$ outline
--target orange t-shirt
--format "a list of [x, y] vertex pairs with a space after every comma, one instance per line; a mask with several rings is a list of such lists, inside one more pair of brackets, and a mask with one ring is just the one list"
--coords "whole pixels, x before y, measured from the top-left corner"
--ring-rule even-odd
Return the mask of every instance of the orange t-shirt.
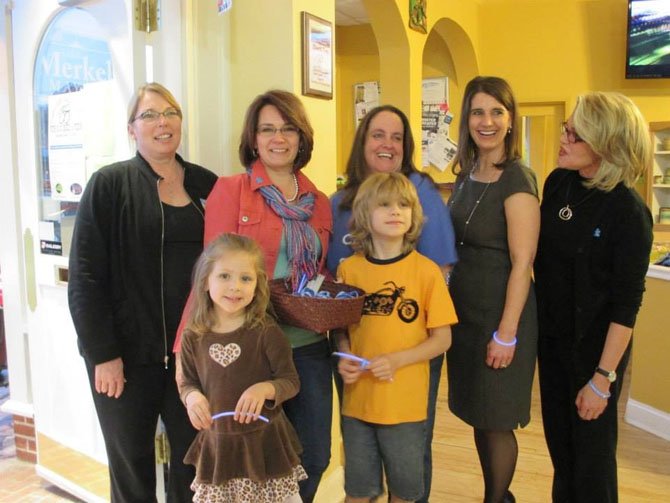
[[[442, 273], [437, 264], [415, 251], [388, 261], [380, 261], [357, 254], [346, 259], [339, 266], [338, 277], [346, 283], [363, 289], [366, 293], [366, 300], [361, 321], [348, 327], [352, 354], [368, 359], [383, 354], [411, 348], [426, 340], [428, 336], [428, 329], [457, 323], [457, 316]], [[343, 414], [369, 422], [381, 424], [393, 424], [426, 420], [429, 382], [429, 361], [423, 361], [397, 370], [392, 381], [380, 381], [368, 372], [364, 372], [356, 383], [344, 386]]]

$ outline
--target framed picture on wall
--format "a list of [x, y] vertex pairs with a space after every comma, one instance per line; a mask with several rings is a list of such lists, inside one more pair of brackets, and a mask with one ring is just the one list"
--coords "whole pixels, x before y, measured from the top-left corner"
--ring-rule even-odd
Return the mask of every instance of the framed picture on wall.
[[427, 0], [410, 0], [409, 5], [409, 27], [424, 34], [427, 33], [427, 15], [426, 11], [427, 7]]
[[332, 23], [328, 21], [303, 11], [302, 16], [302, 91], [303, 95], [332, 99], [333, 89], [333, 73], [332, 69], [333, 47], [333, 34]]

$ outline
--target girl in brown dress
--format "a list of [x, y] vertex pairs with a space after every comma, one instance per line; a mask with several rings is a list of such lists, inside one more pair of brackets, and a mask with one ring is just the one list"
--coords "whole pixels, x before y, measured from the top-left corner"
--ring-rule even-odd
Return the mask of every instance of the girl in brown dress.
[[180, 355], [184, 378], [179, 384], [180, 397], [186, 406], [191, 423], [199, 432], [185, 457], [185, 463], [196, 465], [196, 476], [192, 486], [195, 502], [238, 502], [287, 503], [300, 501], [298, 482], [307, 477], [300, 463], [300, 443], [281, 406], [282, 402], [296, 395], [299, 388], [299, 379], [293, 363], [290, 344], [268, 313], [269, 293], [262, 252], [252, 239], [234, 234], [222, 234], [207, 247], [197, 262], [194, 274], [193, 303], [183, 340]]

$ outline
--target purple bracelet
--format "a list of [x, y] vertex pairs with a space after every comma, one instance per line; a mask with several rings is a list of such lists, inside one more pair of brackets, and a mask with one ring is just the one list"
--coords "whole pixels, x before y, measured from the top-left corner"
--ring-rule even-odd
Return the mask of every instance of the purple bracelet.
[[494, 341], [498, 344], [502, 346], [509, 347], [515, 346], [517, 343], [517, 339], [515, 336], [512, 342], [505, 342], [499, 339], [497, 335], [498, 334], [497, 329], [495, 332], [494, 330], [492, 337]]
[[[213, 420], [218, 418], [225, 417], [233, 416], [235, 415], [235, 411], [228, 411], [224, 412], [221, 412], [214, 415], [212, 417]], [[268, 418], [262, 415], [259, 415], [258, 418], [259, 419], [267, 423], [269, 423], [270, 422]]]

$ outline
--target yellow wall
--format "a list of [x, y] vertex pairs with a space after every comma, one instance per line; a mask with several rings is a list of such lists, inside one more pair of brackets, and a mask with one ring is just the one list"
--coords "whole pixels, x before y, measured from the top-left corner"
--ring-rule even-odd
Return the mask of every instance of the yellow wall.
[[670, 394], [667, 389], [670, 384], [670, 367], [667, 363], [667, 356], [670, 352], [670, 340], [667, 336], [667, 304], [670, 297], [670, 281], [654, 278], [647, 278], [645, 295], [635, 328], [633, 339], [632, 364], [630, 395], [635, 400], [670, 414]]
[[[311, 160], [304, 173], [327, 195], [335, 190], [336, 142], [333, 133], [336, 128], [336, 94], [329, 100], [302, 95], [302, 68], [301, 11], [305, 11], [334, 23], [334, 0], [281, 0], [273, 2], [272, 13], [268, 14], [268, 2], [264, 0], [245, 0], [235, 3], [231, 11], [230, 34], [231, 114], [233, 145], [236, 149], [246, 109], [255, 96], [269, 89], [276, 88], [290, 90], [300, 97], [305, 106], [315, 132], [315, 145]], [[238, 162], [236, 172], [241, 169]]]
[[479, 53], [482, 72], [501, 76], [509, 80], [520, 102], [566, 101], [569, 114], [579, 93], [590, 90], [617, 91], [630, 96], [640, 108], [648, 122], [668, 120], [670, 116], [670, 83], [668, 79], [625, 80], [627, 0], [495, 0], [481, 3], [479, 21], [482, 34]]
[[[372, 24], [337, 28], [338, 114], [338, 172], [344, 171], [355, 131], [353, 105], [353, 84], [376, 79], [381, 82], [381, 104], [393, 104], [401, 109], [408, 115], [417, 147], [415, 162], [420, 166], [421, 114], [421, 82], [424, 77], [449, 76], [451, 110], [457, 113], [460, 106], [460, 89], [472, 76], [476, 75], [477, 61], [475, 48], [478, 43], [477, 1], [465, 0], [442, 0], [438, 2], [431, 2], [428, 8], [428, 36], [408, 28], [408, 3], [403, 0], [384, 1], [364, 0]], [[429, 172], [440, 182], [446, 177], [430, 167]]]
[[[570, 113], [578, 95], [588, 90], [608, 90], [621, 92], [631, 97], [640, 108], [648, 122], [670, 119], [670, 84], [667, 79], [624, 79], [627, 0], [447, 0], [430, 3], [428, 9], [428, 36], [406, 28], [406, 2], [394, 0], [396, 10], [385, 1], [385, 9], [374, 10], [375, 15], [388, 16], [388, 25], [396, 26], [396, 17], [402, 16], [408, 55], [423, 63], [412, 78], [412, 87], [405, 89], [401, 103], [396, 103], [386, 95], [381, 101], [394, 103], [409, 114], [417, 143], [420, 139], [420, 97], [411, 101], [410, 111], [403, 104], [423, 78], [444, 74], [450, 78], [450, 103], [457, 124], [462, 89], [471, 76], [471, 69], [464, 70], [465, 60], [453, 61], [453, 54], [463, 50], [463, 45], [470, 42], [476, 58], [474, 64], [480, 74], [498, 75], [509, 80], [520, 103], [566, 103], [566, 113]], [[353, 110], [351, 85], [356, 82], [380, 78], [380, 55], [375, 56], [377, 25], [384, 25], [385, 18], [364, 26], [338, 28], [337, 68], [342, 74], [338, 80], [340, 100], [338, 111], [338, 151], [340, 155], [338, 170], [343, 170], [353, 136]], [[404, 80], [399, 72], [410, 64], [389, 61], [390, 80]], [[449, 37], [456, 27], [466, 32], [466, 37]], [[430, 173], [440, 180], [444, 177], [432, 168]], [[445, 22], [450, 23], [449, 29], [439, 30]], [[352, 120], [343, 126], [341, 120]], [[450, 135], [456, 137], [455, 126]]]
[[336, 59], [337, 73], [337, 147], [338, 156], [337, 173], [344, 173], [355, 131], [354, 102], [354, 95], [353, 86], [357, 83], [379, 80], [379, 58], [377, 44], [370, 24], [354, 26], [339, 26], [336, 33], [337, 43]]

